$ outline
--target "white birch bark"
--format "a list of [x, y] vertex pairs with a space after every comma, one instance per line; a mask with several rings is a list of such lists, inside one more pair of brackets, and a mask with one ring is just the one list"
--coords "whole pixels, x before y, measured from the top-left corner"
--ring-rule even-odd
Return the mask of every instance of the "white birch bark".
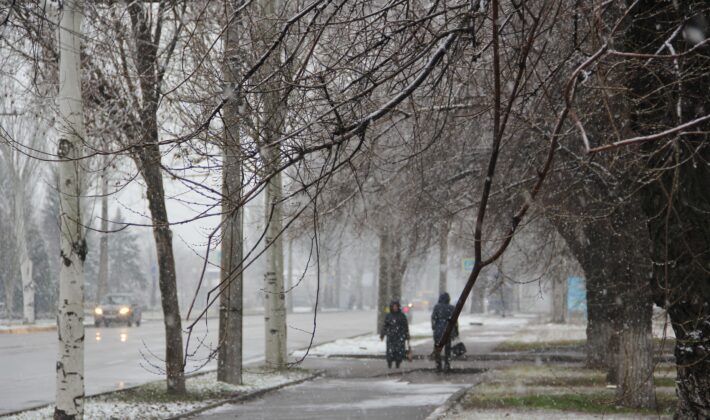
[[288, 293], [286, 297], [286, 303], [287, 313], [293, 313], [293, 262], [293, 245], [294, 239], [290, 238], [288, 242], [288, 260], [287, 264], [286, 285], [286, 290], [288, 290]]
[[[265, 292], [265, 362], [268, 367], [279, 369], [285, 368], [287, 360], [286, 341], [287, 336], [286, 325], [286, 313], [283, 272], [283, 256], [282, 237], [278, 236], [282, 228], [280, 199], [282, 195], [281, 174], [277, 173], [269, 182], [266, 189], [266, 216], [267, 220], [266, 244], [268, 248], [266, 255]], [[277, 152], [270, 155], [277, 154], [279, 150], [271, 149]]]
[[21, 274], [23, 302], [23, 323], [27, 324], [31, 324], [35, 322], [35, 286], [32, 275], [32, 262], [30, 258], [27, 242], [26, 225], [26, 216], [25, 212], [26, 204], [24, 189], [25, 185], [20, 182], [16, 182], [15, 188], [14, 207], [14, 226], [18, 260]]
[[[281, 174], [277, 172], [280, 165], [280, 147], [275, 141], [281, 137], [286, 117], [286, 100], [282, 100], [283, 84], [278, 76], [264, 84], [266, 90], [262, 93], [264, 109], [261, 136], [261, 141], [263, 145], [260, 149], [267, 176], [271, 176], [266, 187], [265, 202], [266, 230], [265, 241], [268, 248], [266, 252], [266, 269], [264, 282], [265, 298], [265, 363], [268, 368], [281, 369], [286, 367], [287, 351], [286, 309], [284, 287], [283, 260], [282, 219], [281, 203], [283, 191]], [[266, 45], [275, 37], [275, 30], [280, 25], [274, 23], [282, 3], [277, 0], [262, 0], [261, 4], [264, 16], [263, 25], [260, 32]], [[280, 68], [281, 60], [279, 54], [273, 54], [265, 64], [262, 75], [269, 75]]]
[[61, 259], [58, 322], [59, 354], [56, 369], [56, 392], [55, 419], [83, 419], [84, 375], [84, 315], [83, 311], [84, 291], [84, 262], [86, 254], [86, 244], [80, 216], [81, 178], [81, 168], [76, 158], [80, 157], [84, 135], [83, 110], [80, 81], [80, 43], [83, 2], [79, 0], [64, 0], [58, 32], [59, 60], [59, 92], [57, 100], [60, 114], [58, 157], [61, 161], [59, 165], [59, 173], [61, 248]]

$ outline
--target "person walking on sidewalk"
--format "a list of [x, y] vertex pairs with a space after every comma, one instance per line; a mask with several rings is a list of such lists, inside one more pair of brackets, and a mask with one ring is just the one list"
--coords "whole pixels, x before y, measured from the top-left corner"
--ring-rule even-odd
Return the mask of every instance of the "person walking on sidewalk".
[[[444, 292], [440, 296], [437, 304], [434, 308], [431, 317], [431, 322], [433, 333], [434, 343], [435, 347], [443, 336], [446, 329], [447, 323], [452, 316], [455, 308], [450, 303], [450, 297], [448, 293]], [[448, 340], [445, 344], [443, 349], [444, 355], [444, 368], [446, 371], [450, 370], [451, 344], [452, 339], [458, 336], [458, 324], [456, 324]], [[435, 355], [437, 372], [442, 370], [442, 362], [441, 351]]]
[[390, 310], [385, 318], [383, 330], [380, 337], [382, 341], [386, 335], [387, 338], [386, 343], [386, 357], [388, 368], [391, 368], [394, 361], [396, 368], [399, 368], [402, 361], [406, 356], [406, 342], [410, 338], [409, 334], [408, 321], [406, 315], [401, 310], [399, 301], [393, 300], [390, 305]]

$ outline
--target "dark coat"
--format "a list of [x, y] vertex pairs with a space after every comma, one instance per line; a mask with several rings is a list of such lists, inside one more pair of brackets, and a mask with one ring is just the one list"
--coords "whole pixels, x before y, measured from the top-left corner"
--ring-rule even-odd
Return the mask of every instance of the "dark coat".
[[[439, 302], [435, 305], [431, 317], [431, 321], [434, 339], [436, 343], [441, 339], [444, 334], [448, 320], [452, 317], [455, 308], [450, 303], [450, 298], [448, 293], [443, 293], [439, 298]], [[455, 325], [450, 338], [458, 337], [458, 325]]]
[[402, 361], [406, 355], [406, 341], [410, 338], [409, 334], [408, 323], [406, 315], [400, 311], [392, 312], [386, 315], [384, 322], [383, 335], [387, 337], [386, 344], [387, 349], [386, 356], [388, 361]]

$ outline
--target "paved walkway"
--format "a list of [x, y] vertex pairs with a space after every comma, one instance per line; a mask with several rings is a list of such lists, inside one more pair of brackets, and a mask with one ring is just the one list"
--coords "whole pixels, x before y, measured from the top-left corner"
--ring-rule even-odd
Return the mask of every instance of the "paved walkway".
[[[316, 380], [269, 393], [257, 399], [237, 404], [227, 404], [194, 417], [205, 419], [271, 419], [275, 420], [320, 419], [392, 419], [423, 420], [457, 391], [475, 384], [479, 379], [482, 371], [480, 362], [460, 361], [452, 363], [453, 371], [447, 374], [436, 373], [433, 363], [425, 358], [403, 363], [400, 369], [387, 369], [384, 360], [372, 358], [323, 358], [311, 357], [303, 361], [303, 367], [324, 371], [324, 376]], [[519, 322], [494, 322], [471, 326], [461, 336], [471, 355], [488, 353], [499, 343], [523, 327], [527, 319]], [[416, 355], [425, 355], [431, 352], [432, 342], [413, 348]]]

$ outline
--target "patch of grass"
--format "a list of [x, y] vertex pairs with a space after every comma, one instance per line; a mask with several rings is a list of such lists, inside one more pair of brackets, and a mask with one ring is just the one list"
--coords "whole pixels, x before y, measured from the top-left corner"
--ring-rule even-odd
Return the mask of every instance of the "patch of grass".
[[613, 392], [574, 393], [552, 394], [518, 395], [509, 395], [489, 394], [478, 395], [474, 393], [464, 403], [467, 408], [492, 409], [512, 408], [525, 409], [549, 409], [582, 412], [596, 414], [611, 414], [634, 413], [651, 415], [656, 413], [671, 414], [676, 400], [665, 395], [658, 395], [659, 410], [633, 409], [615, 406]]
[[[516, 352], [533, 351], [556, 350], [578, 350], [583, 351], [586, 344], [586, 340], [555, 340], [551, 341], [531, 342], [510, 341], [506, 341], [498, 345], [494, 350], [500, 352]], [[663, 338], [653, 338], [654, 351], [658, 352], [660, 350], [667, 353], [673, 353], [676, 341], [672, 338], [661, 339]]]
[[414, 340], [431, 339], [432, 337], [432, 335], [413, 335], [409, 337], [411, 338], [409, 339]]
[[472, 389], [464, 403], [468, 408], [485, 409], [549, 409], [597, 414], [616, 414], [631, 413], [641, 415], [672, 414], [677, 400], [673, 390], [675, 377], [668, 377], [673, 373], [669, 366], [659, 366], [653, 375], [657, 388], [658, 410], [635, 409], [618, 406], [616, 402], [616, 389], [607, 389], [606, 372], [599, 370], [587, 369], [579, 365], [559, 365], [518, 364], [488, 372], [488, 379], [482, 384]]
[[556, 340], [558, 341], [534, 342], [507, 341], [502, 343], [496, 347], [495, 351], [502, 352], [514, 352], [531, 351], [552, 350], [550, 349], [559, 350], [573, 350], [583, 348], [587, 340]]
[[185, 394], [178, 395], [168, 394], [167, 391], [165, 381], [156, 381], [138, 387], [107, 395], [104, 399], [107, 401], [118, 401], [130, 403], [162, 403], [185, 402], [193, 402], [214, 399], [220, 399], [235, 395], [234, 391], [228, 389], [228, 385], [224, 387], [213, 389], [205, 389], [197, 391], [188, 389]]
[[296, 376], [307, 376], [309, 370], [298, 367], [282, 371], [263, 368], [247, 369], [243, 371], [244, 386], [237, 386], [216, 381], [216, 372], [209, 372], [202, 374], [197, 374], [186, 378], [187, 393], [179, 395], [168, 394], [166, 384], [164, 380], [155, 381], [133, 388], [105, 395], [101, 398], [105, 401], [111, 401], [131, 403], [147, 403], [152, 404], [159, 403], [196, 402], [210, 400], [217, 400], [234, 397], [252, 391], [255, 385], [248, 383], [259, 377], [287, 373]]
[[673, 389], [676, 385], [675, 378], [675, 376], [671, 377], [654, 375], [654, 383], [656, 387], [673, 387]]

